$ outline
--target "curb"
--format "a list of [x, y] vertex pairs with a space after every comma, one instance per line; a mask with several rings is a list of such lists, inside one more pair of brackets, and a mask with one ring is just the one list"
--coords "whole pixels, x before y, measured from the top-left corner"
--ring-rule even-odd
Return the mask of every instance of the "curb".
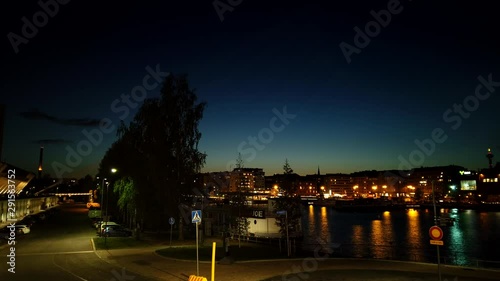
[[93, 238], [90, 238], [90, 242], [92, 247], [92, 249], [98, 258], [99, 257], [102, 261], [103, 259], [97, 252], [95, 246], [95, 242], [94, 244]]
[[[234, 261], [234, 263], [242, 263], [240, 264], [249, 263], [270, 262], [275, 262], [294, 261], [299, 261], [304, 259], [302, 258], [294, 258], [290, 259], [274, 259], [254, 260]], [[156, 250], [152, 252], [158, 256], [165, 259], [174, 261], [187, 262], [192, 262], [196, 263], [196, 260], [189, 260], [179, 259], [168, 257], [161, 255]], [[213, 263], [210, 261], [201, 261], [200, 259], [199, 263], [209, 264]], [[217, 264], [220, 261], [216, 261]]]
[[[328, 260], [357, 260], [381, 262], [391, 262], [396, 263], [413, 264], [425, 266], [437, 266], [437, 263], [429, 263], [423, 262], [409, 261], [395, 260], [379, 259], [357, 258], [328, 258]], [[477, 267], [470, 267], [457, 265], [453, 265], [445, 264], [441, 263], [440, 265], [444, 267], [459, 269], [471, 271], [484, 271], [493, 272], [497, 273], [500, 272], [500, 269], [483, 268]]]

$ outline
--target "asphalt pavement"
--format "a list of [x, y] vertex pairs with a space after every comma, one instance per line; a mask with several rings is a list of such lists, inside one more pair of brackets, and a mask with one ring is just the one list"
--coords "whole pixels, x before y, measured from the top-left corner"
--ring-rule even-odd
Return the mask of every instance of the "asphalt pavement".
[[[229, 280], [288, 280], [292, 281], [307, 280], [376, 280], [380, 281], [389, 280], [438, 280], [437, 265], [421, 263], [358, 259], [325, 259], [312, 256], [307, 258], [288, 260], [275, 260], [244, 262], [237, 262], [229, 265], [215, 264], [215, 280]], [[144, 249], [101, 250], [97, 252], [101, 259], [114, 265], [125, 268], [129, 271], [154, 279], [165, 280], [187, 280], [187, 275], [196, 274], [196, 261], [183, 261], [167, 258], [159, 255], [154, 252], [158, 247], [152, 247]], [[474, 269], [451, 266], [441, 266], [442, 280], [473, 281], [500, 280], [500, 271]], [[200, 275], [210, 280], [211, 272], [211, 263], [204, 262], [199, 264]]]
[[[61, 212], [33, 225], [29, 234], [24, 235], [16, 234], [15, 245], [3, 244], [0, 248], [0, 280], [10, 280], [15, 281], [19, 280], [56, 281], [60, 280], [69, 281], [77, 280], [82, 281], [104, 280], [108, 281], [113, 280], [117, 281], [128, 280], [123, 278], [124, 274], [122, 268], [106, 262], [97, 256], [92, 247], [91, 238], [96, 237], [95, 229], [91, 228], [90, 222], [87, 216], [87, 210], [84, 204], [68, 204], [61, 207]], [[151, 279], [135, 274], [134, 281]]]

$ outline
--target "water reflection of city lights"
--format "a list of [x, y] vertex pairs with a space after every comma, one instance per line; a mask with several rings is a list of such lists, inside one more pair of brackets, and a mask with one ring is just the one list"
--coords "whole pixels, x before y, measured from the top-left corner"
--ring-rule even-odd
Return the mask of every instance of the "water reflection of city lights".
[[309, 221], [313, 223], [314, 223], [315, 214], [314, 213], [314, 209], [311, 205], [308, 211], [309, 211]]
[[[322, 236], [329, 232], [329, 223], [327, 211], [327, 207], [322, 206], [320, 210], [321, 220], [320, 218], [321, 228], [321, 232]], [[335, 237], [332, 236], [328, 236], [324, 237], [321, 238], [325, 239], [327, 242], [331, 242], [331, 239]]]
[[372, 253], [377, 251], [378, 250], [376, 246], [378, 245], [382, 245], [386, 242], [386, 237], [384, 237], [384, 233], [383, 226], [380, 220], [374, 220], [372, 221], [371, 230], [371, 236], [370, 238], [372, 246], [371, 248]]
[[321, 218], [323, 219], [327, 219], [327, 208], [325, 207], [321, 207]]
[[414, 217], [418, 216], [418, 211], [414, 209], [409, 209], [408, 212], [408, 216], [410, 217]]

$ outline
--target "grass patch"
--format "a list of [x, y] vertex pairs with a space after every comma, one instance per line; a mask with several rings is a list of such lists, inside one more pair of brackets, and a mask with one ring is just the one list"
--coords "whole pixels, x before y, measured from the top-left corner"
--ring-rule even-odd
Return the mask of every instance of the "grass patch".
[[[286, 252], [280, 253], [278, 248], [261, 245], [249, 245], [245, 244], [240, 247], [237, 245], [232, 245], [230, 248], [230, 255], [236, 260], [242, 261], [247, 260], [278, 259], [287, 258]], [[196, 260], [196, 246], [190, 246], [183, 246], [160, 249], [155, 252], [161, 255], [167, 257], [184, 260]], [[211, 261], [212, 257], [212, 246], [199, 246], [199, 261]], [[225, 255], [225, 251], [221, 244], [221, 246], [216, 247], [216, 260], [222, 259]]]
[[130, 248], [135, 248], [153, 246], [146, 241], [141, 240], [137, 240], [131, 237], [108, 237], [105, 244], [105, 237], [98, 237], [93, 239], [94, 243], [97, 250], [119, 249]]

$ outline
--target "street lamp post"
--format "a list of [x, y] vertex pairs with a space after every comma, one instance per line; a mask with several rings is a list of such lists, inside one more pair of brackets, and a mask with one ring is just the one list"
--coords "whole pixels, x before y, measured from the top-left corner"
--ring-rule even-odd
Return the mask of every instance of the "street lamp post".
[[289, 237], [288, 224], [288, 215], [286, 210], [282, 210], [277, 212], [278, 215], [285, 215], [285, 221], [286, 231], [287, 249], [287, 254], [289, 258], [291, 255], [291, 250]]
[[[102, 232], [104, 232], [105, 231], [107, 227], [107, 223], [109, 219], [108, 217], [108, 213], [109, 191], [109, 183], [108, 181], [106, 188], [106, 205], [104, 221], [104, 227]], [[105, 233], [101, 233], [104, 235], [104, 244], [107, 245], [107, 236]], [[117, 169], [113, 168], [112, 167], [111, 172], [113, 174], [117, 172]], [[101, 214], [102, 212], [102, 205], [101, 207]]]
[[103, 214], [102, 210], [103, 212], [104, 196], [104, 184], [106, 180], [106, 178], [103, 178], [102, 181], [100, 193], [101, 201], [100, 207], [101, 211], [101, 218]]
[[[432, 195], [434, 214], [434, 223], [437, 227], [438, 224], [438, 221], [436, 209], [436, 203], [434, 185], [434, 179], [432, 182]], [[440, 260], [440, 252], [439, 245], [436, 245], [437, 253], [437, 257], [438, 275], [439, 281], [441, 281], [441, 277]]]

